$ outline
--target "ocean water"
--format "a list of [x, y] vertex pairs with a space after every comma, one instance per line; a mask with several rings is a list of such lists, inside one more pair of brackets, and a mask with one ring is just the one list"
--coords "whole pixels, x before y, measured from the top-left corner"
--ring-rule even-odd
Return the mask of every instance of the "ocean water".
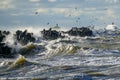
[[[101, 32], [97, 33], [94, 37], [83, 37], [75, 36], [77, 37], [66, 35], [65, 33], [66, 37], [62, 39], [61, 38], [54, 40], [43, 40], [41, 36], [39, 31], [35, 33], [33, 30], [34, 35], [37, 39], [35, 43], [29, 43], [29, 44], [25, 46], [17, 45], [18, 46], [13, 45], [14, 41], [14, 39], [12, 35], [14, 32], [13, 30], [13, 33], [7, 37], [6, 41], [9, 46], [13, 47], [17, 50], [18, 50], [23, 47], [26, 47], [32, 44], [32, 45], [36, 45], [38, 48], [33, 50], [27, 55], [23, 56], [19, 54], [16, 58], [9, 59], [3, 58], [0, 59], [0, 80], [120, 80], [120, 33], [113, 32], [109, 32], [109, 34]], [[45, 48], [45, 50], [41, 51], [41, 47], [40, 46], [46, 47]], [[29, 30], [30, 31], [33, 29]]]

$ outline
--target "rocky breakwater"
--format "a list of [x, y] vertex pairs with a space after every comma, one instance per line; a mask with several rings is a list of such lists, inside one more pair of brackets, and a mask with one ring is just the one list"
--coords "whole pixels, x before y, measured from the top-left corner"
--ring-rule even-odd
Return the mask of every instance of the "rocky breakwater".
[[71, 30], [67, 31], [68, 34], [72, 36], [78, 36], [82, 37], [89, 36], [93, 36], [93, 34], [92, 30], [88, 29], [90, 28], [85, 27], [77, 28], [78, 27], [73, 27]]
[[53, 29], [51, 28], [48, 30], [43, 29], [43, 31], [41, 31], [43, 39], [48, 40], [53, 40], [59, 38], [63, 38], [65, 37], [60, 34], [62, 33], [55, 30], [51, 30]]
[[14, 34], [16, 42], [16, 43], [20, 43], [21, 45], [25, 45], [29, 43], [30, 42], [35, 42], [36, 38], [35, 40], [35, 37], [33, 37], [33, 33], [28, 33], [26, 29], [25, 31], [18, 30], [17, 29], [16, 34]]
[[30, 42], [35, 42], [35, 37], [33, 37], [33, 33], [28, 33], [27, 30], [23, 31], [23, 32], [19, 30], [17, 30], [15, 34], [11, 34], [15, 37], [13, 37], [14, 41], [14, 44], [12, 45], [17, 45], [18, 43], [22, 45], [18, 51], [15, 47], [9, 46], [9, 43], [8, 45], [6, 41], [8, 41], [7, 38], [11, 33], [8, 31], [1, 31], [0, 29], [0, 58], [13, 58], [16, 56], [14, 55], [20, 54], [25, 55], [25, 51], [26, 53], [26, 54], [34, 49], [38, 48], [37, 49], [39, 48], [38, 45], [34, 46], [36, 45], [28, 44]]

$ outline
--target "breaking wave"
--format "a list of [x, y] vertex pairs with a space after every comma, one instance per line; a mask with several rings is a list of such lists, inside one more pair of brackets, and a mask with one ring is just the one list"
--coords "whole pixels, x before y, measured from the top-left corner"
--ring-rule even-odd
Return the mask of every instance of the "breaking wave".
[[111, 79], [120, 79], [120, 75], [119, 77], [120, 71], [119, 72], [120, 64], [120, 32], [110, 31], [94, 31], [94, 36], [86, 37], [75, 36], [71, 36], [65, 33], [63, 33], [65, 37], [64, 38], [60, 38], [53, 40], [47, 40], [43, 39], [42, 35], [40, 32], [40, 30], [38, 31], [35, 30], [31, 28], [32, 29], [28, 29], [28, 32], [32, 32], [36, 40], [25, 45], [21, 45], [18, 41], [16, 46], [16, 41], [14, 37], [15, 31], [11, 32], [8, 36], [7, 35], [3, 42], [12, 49], [13, 54], [15, 54], [15, 57], [10, 59], [5, 58], [1, 58], [0, 61], [0, 78], [3, 79], [39, 79], [51, 80], [55, 79], [66, 80], [71, 80], [71, 79], [75, 80], [79, 79], [84, 80], [92, 80]]

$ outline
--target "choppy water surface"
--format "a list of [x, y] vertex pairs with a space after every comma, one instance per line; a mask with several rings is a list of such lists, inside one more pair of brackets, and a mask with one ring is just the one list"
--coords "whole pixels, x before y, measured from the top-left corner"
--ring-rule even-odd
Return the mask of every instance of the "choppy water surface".
[[46, 50], [42, 52], [38, 50], [34, 50], [31, 54], [32, 55], [26, 55], [25, 57], [20, 55], [15, 59], [0, 59], [0, 78], [4, 80], [5, 79], [11, 79], [11, 80], [15, 79], [22, 80], [20, 79], [33, 80], [105, 80], [109, 79], [114, 80], [119, 80], [120, 78], [120, 37], [118, 36], [100, 36], [98, 37], [70, 37], [70, 40], [66, 39], [60, 39], [49, 41], [41, 40], [40, 42], [34, 43], [32, 44], [35, 44], [45, 46]]

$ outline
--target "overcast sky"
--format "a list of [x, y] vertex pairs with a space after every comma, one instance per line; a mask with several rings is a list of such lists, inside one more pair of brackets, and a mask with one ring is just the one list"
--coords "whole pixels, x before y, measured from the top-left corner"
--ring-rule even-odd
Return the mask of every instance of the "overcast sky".
[[0, 27], [8, 26], [41, 26], [39, 27], [47, 26], [54, 26], [57, 24], [62, 27], [78, 27], [91, 25], [95, 25], [96, 27], [105, 26], [108, 24], [110, 24], [113, 22], [117, 24], [118, 25], [120, 25], [120, 0], [0, 0]]

